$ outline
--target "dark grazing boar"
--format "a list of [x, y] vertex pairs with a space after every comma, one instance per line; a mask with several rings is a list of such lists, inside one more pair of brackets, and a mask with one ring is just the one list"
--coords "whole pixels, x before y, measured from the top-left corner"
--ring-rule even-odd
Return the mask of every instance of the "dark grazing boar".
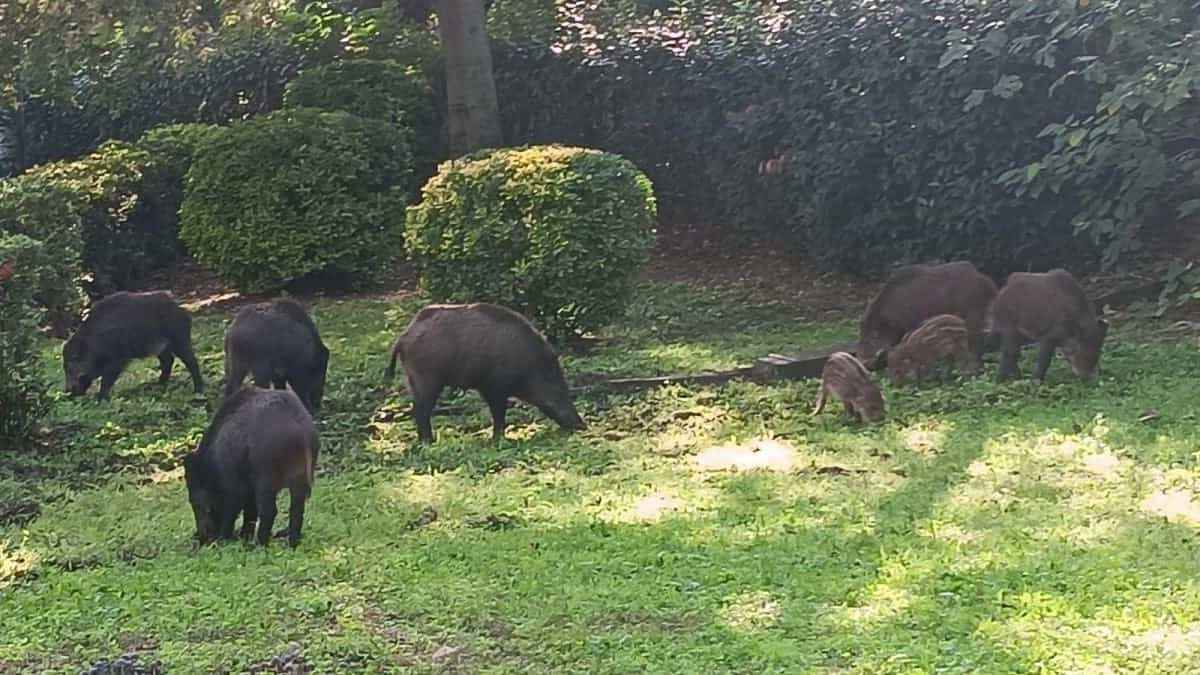
[[890, 379], [897, 384], [902, 384], [911, 378], [922, 380], [939, 361], [953, 357], [963, 373], [977, 373], [980, 366], [978, 356], [971, 351], [967, 339], [967, 328], [964, 320], [954, 315], [944, 314], [930, 318], [915, 330], [906, 335], [902, 341], [887, 354], [887, 372]]
[[882, 365], [888, 349], [899, 343], [904, 336], [930, 318], [944, 313], [962, 318], [966, 324], [968, 348], [977, 356], [983, 351], [981, 339], [989, 307], [997, 292], [996, 284], [969, 262], [960, 261], [936, 265], [914, 265], [901, 268], [892, 274], [884, 286], [868, 305], [861, 321], [857, 356], [874, 370]]
[[846, 352], [834, 352], [827, 360], [823, 370], [821, 387], [812, 415], [817, 415], [822, 412], [829, 396], [836, 395], [843, 403], [847, 416], [860, 421], [864, 419], [876, 423], [884, 418], [884, 402], [881, 392], [862, 363], [854, 356]]
[[248, 372], [258, 387], [283, 389], [289, 383], [311, 414], [318, 411], [322, 402], [328, 367], [329, 351], [323, 343], [316, 326], [303, 306], [293, 300], [284, 298], [248, 306], [240, 310], [225, 334], [225, 376], [224, 395], [229, 396], [239, 388]]
[[243, 514], [241, 537], [248, 540], [254, 533], [257, 520], [257, 541], [261, 546], [268, 543], [276, 514], [276, 497], [283, 488], [289, 489], [290, 501], [288, 535], [289, 544], [294, 547], [300, 541], [306, 501], [311, 492], [319, 450], [318, 438], [311, 416], [293, 391], [247, 387], [237, 391], [223, 401], [195, 451], [184, 458], [185, 479], [196, 522], [198, 539], [203, 544], [219, 539], [233, 539], [233, 527], [239, 513]]
[[98, 398], [106, 399], [116, 381], [131, 360], [157, 355], [161, 366], [160, 382], [165, 383], [171, 376], [174, 360], [177, 356], [189, 370], [197, 396], [204, 391], [203, 379], [192, 347], [190, 314], [178, 305], [169, 293], [158, 291], [141, 293], [117, 292], [97, 302], [77, 332], [63, 346], [63, 358], [67, 392], [73, 396], [85, 394], [96, 378], [102, 378]]
[[451, 387], [477, 390], [488, 405], [493, 418], [493, 438], [498, 441], [503, 438], [508, 397], [512, 396], [532, 404], [565, 429], [576, 430], [587, 428], [573, 405], [557, 354], [541, 333], [523, 316], [509, 309], [488, 303], [460, 305], [430, 305], [420, 311], [395, 343], [387, 373], [388, 380], [394, 378], [397, 358], [403, 362], [410, 394], [414, 401], [413, 413], [421, 442], [432, 442], [431, 413], [443, 388]]
[[1018, 359], [1024, 340], [1039, 342], [1039, 351], [1034, 378], [1043, 381], [1056, 348], [1061, 349], [1075, 374], [1089, 380], [1094, 379], [1108, 328], [1108, 322], [1097, 318], [1093, 306], [1075, 277], [1062, 268], [1043, 273], [1012, 273], [993, 304], [992, 315], [993, 330], [1002, 340], [1002, 353], [998, 375], [1000, 381], [1019, 376]]

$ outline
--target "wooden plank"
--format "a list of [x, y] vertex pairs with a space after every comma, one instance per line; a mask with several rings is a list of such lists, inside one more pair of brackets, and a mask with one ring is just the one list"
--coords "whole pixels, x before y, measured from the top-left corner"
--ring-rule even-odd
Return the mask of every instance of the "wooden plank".
[[729, 371], [711, 372], [695, 374], [686, 374], [639, 378], [622, 378], [608, 380], [572, 389], [573, 392], [596, 390], [602, 390], [620, 393], [652, 388], [672, 384], [695, 385], [712, 385], [723, 384], [735, 379], [746, 377], [752, 369], [748, 368], [739, 368]]

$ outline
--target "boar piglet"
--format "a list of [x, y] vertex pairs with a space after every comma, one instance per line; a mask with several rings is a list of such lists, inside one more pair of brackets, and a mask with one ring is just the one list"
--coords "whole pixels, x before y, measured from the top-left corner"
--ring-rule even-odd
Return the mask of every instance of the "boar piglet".
[[1018, 359], [1023, 342], [1027, 339], [1039, 342], [1035, 379], [1043, 381], [1056, 349], [1061, 349], [1075, 374], [1087, 380], [1094, 379], [1108, 328], [1108, 322], [1097, 318], [1093, 306], [1075, 277], [1062, 268], [1043, 273], [1012, 273], [995, 301], [992, 311], [992, 329], [1002, 339], [1002, 354], [997, 380], [1002, 381], [1019, 376]]
[[161, 368], [160, 383], [165, 383], [170, 377], [176, 356], [185, 364], [191, 376], [196, 395], [204, 392], [203, 379], [192, 347], [190, 315], [178, 305], [169, 293], [160, 291], [141, 293], [118, 292], [97, 302], [77, 332], [63, 346], [63, 358], [67, 392], [73, 396], [85, 394], [95, 379], [102, 378], [98, 398], [102, 400], [107, 398], [116, 381], [131, 360], [157, 355]]
[[848, 416], [861, 422], [864, 418], [871, 422], [878, 422], [884, 418], [884, 401], [881, 393], [863, 364], [852, 355], [846, 352], [837, 352], [829, 356], [823, 370], [821, 386], [812, 416], [822, 412], [829, 396], [834, 394], [842, 401]]
[[938, 362], [948, 358], [954, 359], [963, 373], [977, 373], [980, 365], [977, 356], [971, 351], [967, 341], [967, 330], [965, 322], [957, 316], [945, 314], [930, 318], [909, 334], [887, 354], [887, 373], [894, 383], [901, 384], [911, 378], [923, 380]]
[[387, 373], [388, 380], [394, 377], [397, 358], [403, 362], [409, 391], [414, 401], [413, 414], [421, 442], [433, 441], [431, 413], [444, 387], [477, 390], [488, 405], [493, 418], [493, 437], [497, 442], [503, 438], [508, 397], [513, 396], [534, 405], [564, 429], [577, 430], [587, 428], [573, 405], [557, 354], [541, 333], [523, 316], [509, 309], [488, 303], [461, 305], [430, 305], [420, 311], [395, 343]]
[[248, 387], [239, 390], [224, 399], [196, 450], [184, 457], [185, 479], [196, 522], [198, 538], [202, 545], [217, 539], [234, 539], [234, 524], [239, 513], [243, 514], [241, 533], [243, 540], [253, 537], [257, 520], [257, 540], [260, 545], [268, 544], [276, 513], [276, 497], [282, 489], [289, 489], [290, 497], [288, 539], [291, 546], [296, 546], [301, 537], [306, 500], [311, 492], [319, 450], [318, 437], [310, 414], [293, 391]]
[[989, 306], [997, 292], [995, 283], [965, 260], [938, 265], [914, 265], [901, 268], [894, 272], [876, 296], [870, 301], [861, 320], [857, 356], [873, 370], [881, 367], [887, 355], [887, 350], [901, 341], [904, 336], [930, 318], [944, 313], [962, 318], [966, 324], [968, 348], [978, 357], [982, 349], [981, 338]]
[[318, 411], [322, 401], [328, 367], [329, 351], [323, 343], [316, 326], [303, 306], [287, 298], [248, 306], [240, 310], [225, 334], [225, 375], [224, 396], [229, 396], [239, 388], [248, 372], [258, 387], [282, 389], [289, 384], [312, 414]]

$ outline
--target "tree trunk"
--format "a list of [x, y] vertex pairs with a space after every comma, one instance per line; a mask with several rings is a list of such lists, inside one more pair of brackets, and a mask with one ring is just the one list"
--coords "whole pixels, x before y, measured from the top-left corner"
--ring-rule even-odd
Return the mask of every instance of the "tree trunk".
[[497, 147], [503, 144], [490, 49], [484, 21], [484, 8], [482, 0], [437, 0], [437, 7], [439, 28], [446, 64], [449, 139], [450, 151], [456, 157], [481, 148]]

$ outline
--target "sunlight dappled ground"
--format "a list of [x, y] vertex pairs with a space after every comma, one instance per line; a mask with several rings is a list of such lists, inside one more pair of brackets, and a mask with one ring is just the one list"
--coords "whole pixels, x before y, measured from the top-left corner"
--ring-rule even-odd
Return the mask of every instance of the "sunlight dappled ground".
[[[1200, 502], [1193, 384], [1200, 371], [1200, 357], [1190, 345], [1137, 345], [1116, 338], [1106, 352], [1104, 377], [1094, 388], [1077, 383], [1057, 361], [1045, 385], [991, 383], [989, 378], [902, 390], [885, 385], [889, 419], [880, 425], [849, 425], [837, 413], [810, 417], [816, 382], [698, 388], [673, 385], [634, 394], [590, 394], [578, 402], [590, 430], [568, 436], [527, 406], [514, 407], [509, 437], [493, 446], [486, 408], [474, 393], [445, 399], [464, 411], [435, 418], [436, 444], [417, 448], [403, 387], [382, 382], [389, 343], [420, 301], [321, 300], [315, 312], [332, 350], [334, 375], [319, 424], [324, 447], [301, 548], [259, 550], [234, 544], [197, 550], [177, 459], [196, 443], [208, 417], [205, 407], [192, 405], [186, 377], [158, 390], [152, 362], [136, 362], [105, 406], [86, 400], [61, 400], [51, 420], [57, 443], [33, 455], [1, 458], [0, 503], [19, 515], [0, 523], [0, 672], [69, 672], [137, 645], [175, 672], [245, 671], [293, 649], [318, 672], [432, 671], [551, 672], [1185, 672], [1200, 658], [1200, 582], [1195, 575]], [[709, 294], [655, 285], [600, 347], [566, 358], [567, 374], [716, 369], [788, 345], [813, 346], [848, 337], [851, 326], [811, 326]], [[196, 320], [198, 351], [216, 403], [223, 313]]]

